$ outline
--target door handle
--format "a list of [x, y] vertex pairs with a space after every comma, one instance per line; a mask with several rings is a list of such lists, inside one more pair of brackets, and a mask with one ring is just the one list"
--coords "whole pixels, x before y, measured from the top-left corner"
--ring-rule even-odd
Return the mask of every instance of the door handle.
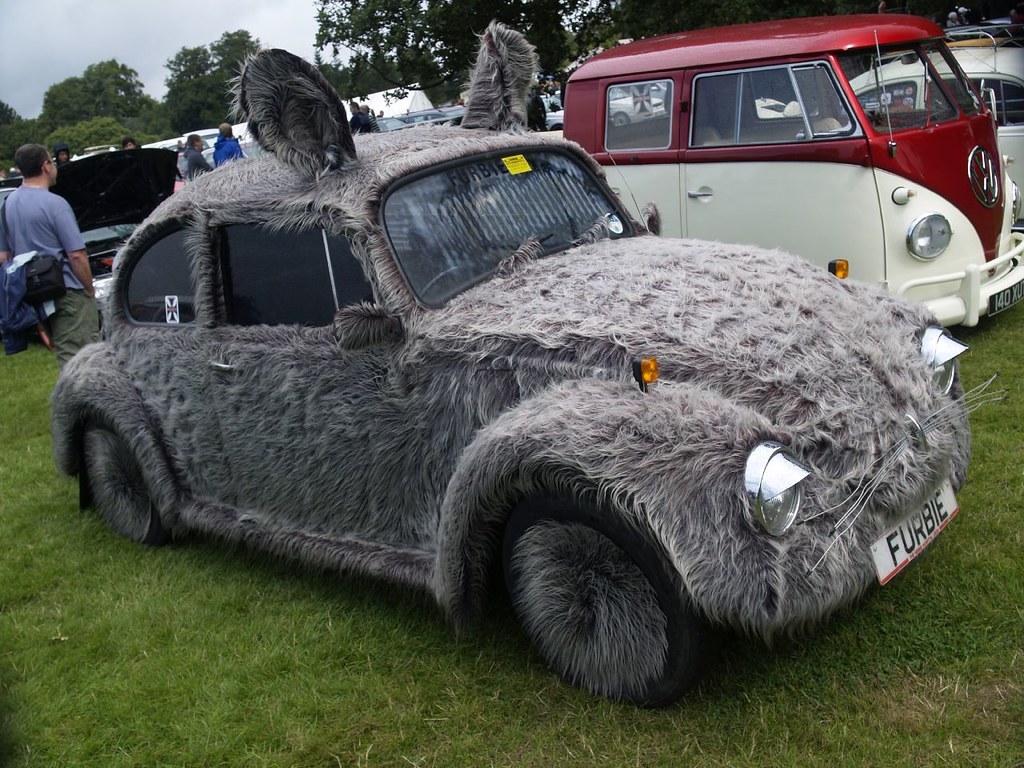
[[709, 191], [687, 191], [687, 197], [691, 199], [705, 198], [713, 196], [713, 192]]
[[235, 370], [235, 366], [227, 363], [224, 363], [212, 361], [209, 364], [212, 369], [216, 371], [223, 372], [230, 372]]

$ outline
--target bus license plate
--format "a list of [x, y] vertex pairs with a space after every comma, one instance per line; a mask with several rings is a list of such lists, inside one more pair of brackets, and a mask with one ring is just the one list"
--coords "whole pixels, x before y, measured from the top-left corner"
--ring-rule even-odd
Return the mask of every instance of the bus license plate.
[[994, 294], [989, 297], [988, 306], [988, 314], [993, 315], [1009, 308], [1024, 299], [1024, 278], [1017, 283]]

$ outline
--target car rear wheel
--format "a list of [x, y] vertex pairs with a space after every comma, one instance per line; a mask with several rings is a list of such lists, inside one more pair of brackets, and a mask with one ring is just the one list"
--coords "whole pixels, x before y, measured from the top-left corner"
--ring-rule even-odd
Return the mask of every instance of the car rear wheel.
[[628, 526], [609, 509], [557, 495], [534, 496], [517, 506], [506, 528], [502, 553], [506, 582], [517, 617], [539, 653], [568, 682], [614, 700], [627, 700], [649, 708], [669, 705], [699, 682], [708, 664], [708, 627], [695, 613], [664, 553], [639, 532]]
[[153, 546], [165, 543], [168, 537], [155, 506], [150, 497], [139, 462], [121, 437], [104, 424], [93, 423], [86, 427], [83, 438], [84, 463], [86, 474], [84, 481], [88, 483], [95, 504], [113, 530], [131, 540]]

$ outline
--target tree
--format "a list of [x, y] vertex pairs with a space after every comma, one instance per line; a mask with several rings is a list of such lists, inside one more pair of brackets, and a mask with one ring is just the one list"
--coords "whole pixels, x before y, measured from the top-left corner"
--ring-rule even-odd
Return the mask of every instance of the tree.
[[52, 127], [72, 124], [95, 117], [110, 117], [120, 121], [138, 115], [153, 104], [154, 100], [143, 92], [143, 86], [134, 70], [112, 59], [88, 66], [81, 76], [69, 78], [50, 87], [44, 95], [43, 108], [39, 118], [42, 124]]
[[37, 120], [17, 120], [5, 125], [0, 125], [0, 161], [4, 170], [13, 166], [15, 152], [21, 146], [28, 143], [39, 143], [43, 132]]
[[80, 122], [69, 126], [64, 126], [49, 134], [45, 140], [45, 144], [51, 148], [56, 142], [62, 142], [68, 145], [73, 156], [88, 147], [105, 145], [119, 148], [121, 139], [127, 134], [127, 130], [123, 124], [111, 117], [98, 117]]
[[541, 70], [557, 73], [572, 56], [572, 36], [564, 28], [563, 19], [589, 5], [585, 0], [515, 0], [497, 5], [483, 0], [441, 0], [427, 4], [414, 0], [380, 0], [373, 2], [358, 0], [317, 0], [319, 28], [316, 45], [321, 48], [331, 48], [336, 56], [343, 47], [353, 53], [349, 66], [357, 71], [362, 67], [375, 69], [382, 74], [378, 63], [386, 61], [393, 65], [394, 86], [417, 84], [428, 89], [445, 83], [459, 85], [466, 79], [479, 43], [478, 37], [494, 17], [523, 32], [537, 47]]
[[182, 48], [166, 65], [171, 74], [166, 78], [167, 92], [165, 100], [167, 117], [175, 133], [183, 133], [203, 127], [215, 126], [229, 119], [231, 108], [229, 90], [231, 81], [238, 73], [240, 62], [260, 49], [259, 41], [251, 37], [248, 32], [241, 30], [222, 34], [221, 38], [208, 46]]
[[21, 118], [13, 107], [2, 101], [0, 101], [0, 126], [8, 125], [16, 121], [21, 120]]

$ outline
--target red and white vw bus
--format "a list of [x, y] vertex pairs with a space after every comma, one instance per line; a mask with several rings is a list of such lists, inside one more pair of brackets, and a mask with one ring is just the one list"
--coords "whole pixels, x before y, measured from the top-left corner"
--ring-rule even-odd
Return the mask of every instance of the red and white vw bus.
[[964, 75], [943, 40], [943, 29], [924, 19], [907, 15], [855, 15], [765, 22], [668, 35], [614, 48], [590, 59], [569, 79], [563, 131], [605, 166], [611, 184], [640, 217], [645, 202], [658, 204], [662, 234], [779, 247], [822, 265], [848, 263], [849, 277], [886, 284], [892, 292], [926, 303], [942, 323], [971, 325], [1024, 299], [1024, 237], [1010, 231], [1021, 202], [997, 149], [995, 120]]

